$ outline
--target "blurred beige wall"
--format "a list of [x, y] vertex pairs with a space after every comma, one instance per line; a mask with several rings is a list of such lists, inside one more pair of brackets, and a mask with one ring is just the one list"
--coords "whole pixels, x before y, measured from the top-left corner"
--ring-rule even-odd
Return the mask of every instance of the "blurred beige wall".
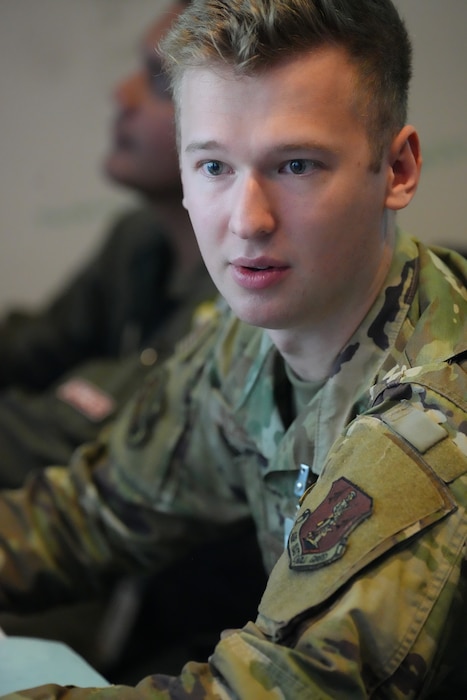
[[[110, 95], [113, 83], [136, 64], [138, 40], [146, 25], [164, 8], [168, 0], [0, 0], [0, 311], [14, 302], [34, 303], [43, 301], [98, 244], [110, 218], [132, 201], [128, 194], [107, 184], [100, 174], [100, 163], [106, 147], [111, 108]], [[415, 51], [415, 69], [410, 117], [421, 133], [425, 159], [422, 183], [414, 203], [399, 217], [403, 227], [425, 240], [467, 247], [467, 79], [467, 44], [464, 37], [467, 20], [467, 0], [396, 0], [412, 34]]]
[[408, 208], [398, 216], [402, 227], [425, 241], [467, 248], [467, 43], [464, 38], [467, 25], [467, 0], [395, 0], [400, 12], [405, 19], [414, 43], [414, 76], [412, 85], [409, 120], [416, 125], [421, 137], [424, 162], [421, 181], [417, 195]]
[[107, 183], [101, 173], [101, 163], [107, 147], [109, 126], [113, 114], [111, 99], [113, 84], [138, 64], [139, 39], [146, 28], [168, 4], [168, 0], [0, 0], [0, 311], [12, 303], [39, 303], [55, 290], [98, 244], [111, 218], [133, 201], [129, 193]]

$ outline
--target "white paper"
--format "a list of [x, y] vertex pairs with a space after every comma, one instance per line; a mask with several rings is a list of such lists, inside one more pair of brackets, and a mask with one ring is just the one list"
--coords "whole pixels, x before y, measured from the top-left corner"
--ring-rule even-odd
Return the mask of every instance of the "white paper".
[[80, 656], [63, 643], [46, 640], [23, 637], [9, 637], [2, 634], [0, 641], [0, 695], [30, 688], [49, 683], [55, 683], [61, 685], [75, 685], [81, 687], [104, 687], [110, 684]]

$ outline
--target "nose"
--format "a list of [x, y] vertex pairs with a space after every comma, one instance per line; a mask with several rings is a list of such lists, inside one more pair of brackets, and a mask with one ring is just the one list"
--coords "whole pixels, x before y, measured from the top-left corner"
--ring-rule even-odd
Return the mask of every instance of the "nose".
[[113, 91], [114, 100], [121, 109], [134, 109], [140, 104], [144, 97], [145, 85], [144, 77], [142, 71], [136, 71], [119, 82], [115, 87]]
[[267, 182], [260, 176], [252, 172], [243, 177], [239, 177], [237, 183], [232, 192], [232, 204], [230, 220], [230, 230], [237, 236], [244, 239], [272, 234], [276, 227], [276, 217], [274, 211], [274, 197]]

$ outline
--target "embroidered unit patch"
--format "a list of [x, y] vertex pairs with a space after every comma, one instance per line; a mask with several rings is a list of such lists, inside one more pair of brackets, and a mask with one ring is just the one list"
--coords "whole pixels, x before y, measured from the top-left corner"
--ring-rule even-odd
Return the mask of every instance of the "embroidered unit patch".
[[373, 504], [372, 498], [343, 476], [333, 483], [329, 492], [324, 501], [313, 511], [307, 509], [297, 517], [291, 532], [288, 543], [289, 567], [296, 570], [309, 570], [316, 569], [329, 564], [343, 556], [347, 543], [348, 536], [360, 523], [371, 515]]

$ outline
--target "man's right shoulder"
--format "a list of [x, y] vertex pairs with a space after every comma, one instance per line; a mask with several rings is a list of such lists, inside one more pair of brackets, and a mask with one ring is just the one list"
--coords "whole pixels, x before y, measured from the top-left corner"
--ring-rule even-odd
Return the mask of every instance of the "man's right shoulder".
[[201, 316], [205, 318], [202, 322], [194, 324], [194, 328], [190, 333], [177, 343], [175, 356], [179, 362], [193, 361], [196, 356], [205, 354], [214, 355], [223, 366], [236, 359], [249, 348], [247, 352], [251, 355], [251, 349], [252, 343], [255, 348], [254, 355], [261, 344], [262, 339], [265, 333], [263, 329], [257, 328], [243, 322], [234, 314], [223, 299], [220, 297], [209, 304], [209, 309], [203, 309]]

